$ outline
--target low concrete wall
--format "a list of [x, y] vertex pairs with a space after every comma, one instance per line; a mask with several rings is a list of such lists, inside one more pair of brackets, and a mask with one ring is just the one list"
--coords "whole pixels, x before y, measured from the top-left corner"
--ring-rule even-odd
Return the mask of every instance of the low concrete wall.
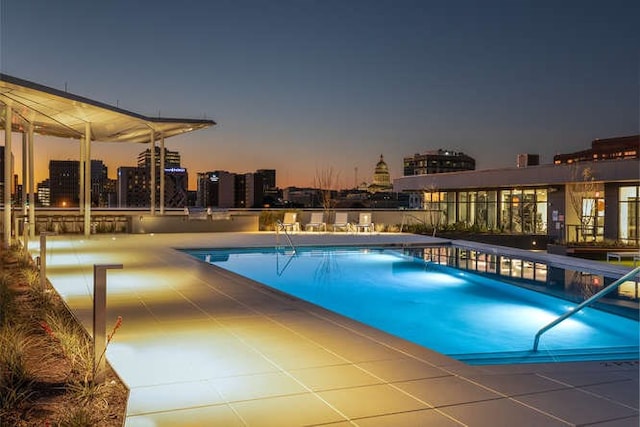
[[163, 216], [141, 215], [135, 215], [131, 217], [131, 233], [135, 234], [156, 233], [179, 233], [202, 232], [249, 232], [258, 231], [259, 225], [259, 214], [255, 213], [237, 214], [237, 213], [229, 215], [227, 219], [212, 219], [208, 217], [204, 217], [190, 218], [184, 215], [169, 215]]
[[[408, 224], [421, 223], [414, 218], [416, 217], [420, 218], [425, 215], [424, 211], [409, 211], [393, 209], [393, 210], [354, 209], [352, 210], [339, 210], [348, 212], [348, 222], [354, 223], [358, 223], [360, 212], [368, 212], [372, 214], [372, 222], [378, 226], [398, 226], [403, 223]], [[305, 224], [309, 222], [312, 212], [323, 211], [319, 209], [311, 210], [304, 210], [298, 209], [299, 215], [298, 219], [303, 229]], [[327, 219], [326, 215], [324, 219], [329, 226], [335, 218], [335, 210], [332, 210]]]

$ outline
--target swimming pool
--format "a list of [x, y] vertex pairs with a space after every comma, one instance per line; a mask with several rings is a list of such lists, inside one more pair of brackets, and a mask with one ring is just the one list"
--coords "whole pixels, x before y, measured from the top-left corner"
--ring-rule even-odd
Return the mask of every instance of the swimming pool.
[[574, 306], [572, 302], [449, 267], [427, 262], [394, 249], [376, 248], [298, 248], [296, 253], [271, 248], [220, 250], [190, 250], [186, 252], [202, 260], [418, 344], [472, 364], [538, 362], [584, 360], [617, 360], [638, 358], [639, 334], [638, 322], [588, 307], [542, 335], [538, 353], [531, 352], [534, 336], [538, 330]]

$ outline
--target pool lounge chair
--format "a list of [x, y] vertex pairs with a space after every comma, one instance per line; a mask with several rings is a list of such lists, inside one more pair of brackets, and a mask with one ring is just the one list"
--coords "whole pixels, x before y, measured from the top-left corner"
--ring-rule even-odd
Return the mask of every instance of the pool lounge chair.
[[357, 232], [363, 231], [374, 232], [374, 225], [372, 221], [372, 214], [369, 212], [361, 212], [359, 215], [359, 219], [358, 223], [354, 225], [356, 233]]
[[324, 216], [323, 212], [312, 212], [310, 220], [305, 226], [305, 231], [316, 229], [319, 232], [322, 228], [326, 233], [327, 229], [326, 223], [324, 221]]
[[341, 230], [347, 231], [347, 232], [351, 230], [351, 225], [348, 221], [348, 213], [346, 212], [336, 212], [335, 215], [335, 219], [332, 225], [332, 228], [334, 232], [343, 229]]
[[300, 231], [300, 224], [297, 220], [297, 213], [293, 212], [285, 212], [283, 221], [279, 224], [281, 228], [285, 231]]

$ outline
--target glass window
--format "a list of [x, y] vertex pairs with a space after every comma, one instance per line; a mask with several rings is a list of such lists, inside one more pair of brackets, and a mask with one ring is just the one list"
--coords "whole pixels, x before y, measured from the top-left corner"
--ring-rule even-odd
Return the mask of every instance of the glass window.
[[536, 189], [536, 213], [535, 232], [539, 234], [543, 234], [547, 232], [548, 198], [546, 189]]
[[640, 186], [626, 186], [619, 189], [619, 239], [628, 243], [638, 243], [640, 240], [639, 234], [640, 216]]
[[[546, 233], [547, 227], [547, 189], [514, 189], [500, 191], [499, 195], [500, 229], [505, 232], [512, 233], [524, 233], [528, 234], [539, 233]], [[487, 205], [487, 225], [490, 229], [497, 221], [497, 217], [494, 203], [489, 202]], [[495, 192], [488, 192], [487, 197], [491, 199], [495, 199]]]
[[500, 191], [500, 229], [505, 232], [511, 231], [511, 205], [510, 201], [511, 197], [511, 190]]
[[475, 204], [474, 214], [475, 222], [481, 230], [488, 230], [489, 228], [487, 215], [488, 205], [488, 197], [486, 191], [480, 191], [475, 194], [476, 199]]
[[468, 193], [466, 192], [459, 192], [459, 212], [458, 221], [461, 222], [468, 222]]
[[433, 226], [437, 228], [446, 223], [446, 204], [444, 201], [446, 198], [446, 192], [435, 192], [424, 192], [424, 208], [427, 212], [427, 221]]
[[522, 232], [522, 216], [521, 212], [522, 208], [522, 190], [515, 189], [513, 190], [509, 190], [501, 191], [501, 229], [506, 232], [518, 233]]
[[522, 213], [523, 205], [523, 194], [522, 190], [518, 189], [513, 189], [511, 195], [511, 231], [517, 233], [523, 232], [523, 217]]
[[449, 192], [445, 193], [446, 197], [446, 224], [452, 224], [456, 222], [457, 215], [456, 214], [457, 205], [456, 202], [456, 192]]
[[527, 190], [523, 190], [521, 198], [521, 203], [520, 212], [522, 216], [521, 220], [522, 228], [522, 232], [528, 234], [535, 233], [536, 208], [535, 195], [535, 190], [531, 189]]
[[477, 192], [469, 192], [468, 199], [468, 221], [467, 219], [468, 224], [473, 225], [477, 225], [476, 210]]
[[488, 191], [487, 194], [487, 210], [486, 214], [487, 218], [486, 223], [487, 221], [487, 229], [492, 230], [496, 228], [497, 224], [497, 191]]
[[603, 198], [584, 197], [582, 200], [582, 212], [580, 228], [582, 241], [593, 241], [602, 239], [604, 232], [604, 208], [605, 204]]

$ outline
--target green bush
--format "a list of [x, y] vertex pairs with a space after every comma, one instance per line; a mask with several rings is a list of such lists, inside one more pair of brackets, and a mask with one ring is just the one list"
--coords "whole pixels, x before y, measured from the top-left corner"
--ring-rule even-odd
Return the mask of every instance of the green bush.
[[275, 230], [275, 225], [277, 220], [282, 220], [283, 216], [283, 213], [276, 211], [267, 210], [263, 210], [260, 214], [259, 221], [259, 230], [264, 231], [271, 231]]

